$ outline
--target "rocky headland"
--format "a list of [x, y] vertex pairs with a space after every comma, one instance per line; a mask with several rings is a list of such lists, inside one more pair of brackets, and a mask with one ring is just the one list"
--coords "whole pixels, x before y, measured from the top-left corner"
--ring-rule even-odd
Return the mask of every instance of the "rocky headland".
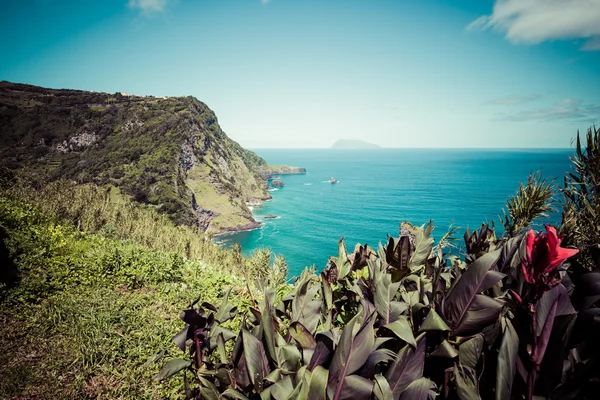
[[150, 96], [139, 96], [70, 90], [58, 90], [0, 81], [0, 166], [34, 178], [42, 184], [61, 179], [100, 186], [115, 186], [131, 201], [148, 204], [170, 217], [175, 223], [196, 226], [202, 231], [213, 234], [257, 228], [259, 224], [253, 217], [250, 207], [270, 198], [268, 179], [274, 176], [305, 173], [306, 169], [289, 166], [272, 166], [256, 154], [243, 148], [223, 132], [213, 111], [205, 104], [190, 96], [161, 98]]

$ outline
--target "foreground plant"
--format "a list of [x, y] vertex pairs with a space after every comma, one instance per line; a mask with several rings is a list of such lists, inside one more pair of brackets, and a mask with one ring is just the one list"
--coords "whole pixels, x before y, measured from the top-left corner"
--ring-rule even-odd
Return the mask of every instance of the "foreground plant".
[[[227, 295], [218, 309], [209, 304], [195, 305], [181, 314], [187, 328], [173, 339], [181, 349], [189, 352], [189, 358], [167, 362], [157, 378], [166, 378], [182, 370], [192, 372], [193, 383], [187, 391], [188, 398], [332, 399], [429, 399], [437, 397], [467, 399], [485, 398], [508, 399], [543, 395], [552, 398], [552, 390], [559, 389], [570, 394], [582, 392], [571, 381], [585, 375], [580, 362], [572, 362], [572, 374], [567, 373], [550, 382], [546, 378], [554, 375], [567, 359], [580, 354], [567, 343], [578, 320], [564, 283], [571, 284], [561, 267], [564, 261], [578, 252], [574, 249], [562, 248], [555, 228], [547, 226], [547, 233], [530, 232], [510, 239], [498, 240], [488, 226], [465, 236], [467, 248], [478, 253], [466, 255], [466, 263], [455, 257], [447, 257], [431, 236], [433, 225], [418, 227], [403, 222], [398, 236], [376, 250], [359, 244], [349, 256], [341, 239], [337, 258], [331, 258], [325, 271], [318, 275], [306, 269], [287, 296], [278, 298], [274, 289], [266, 289], [261, 304], [242, 313], [228, 305]], [[233, 321], [239, 321], [237, 332], [227, 329]], [[582, 340], [573, 346], [589, 348]]]

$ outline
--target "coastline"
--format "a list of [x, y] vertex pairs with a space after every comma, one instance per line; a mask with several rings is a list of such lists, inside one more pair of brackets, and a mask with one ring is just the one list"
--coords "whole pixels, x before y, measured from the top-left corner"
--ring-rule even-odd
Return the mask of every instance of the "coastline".
[[[301, 167], [296, 167], [285, 165], [276, 165], [274, 166], [269, 166], [269, 168], [260, 172], [261, 177], [266, 181], [268, 197], [260, 199], [251, 199], [246, 202], [246, 206], [252, 214], [252, 221], [242, 226], [228, 229], [222, 232], [212, 234], [212, 240], [214, 243], [218, 243], [218, 238], [224, 236], [230, 236], [236, 234], [236, 233], [247, 232], [259, 229], [263, 226], [264, 221], [257, 221], [255, 211], [256, 207], [263, 207], [264, 202], [268, 202], [273, 200], [271, 193], [279, 190], [279, 188], [270, 188], [268, 183], [276, 177], [287, 175], [303, 175], [307, 173], [306, 169]], [[281, 218], [278, 215], [275, 219]]]

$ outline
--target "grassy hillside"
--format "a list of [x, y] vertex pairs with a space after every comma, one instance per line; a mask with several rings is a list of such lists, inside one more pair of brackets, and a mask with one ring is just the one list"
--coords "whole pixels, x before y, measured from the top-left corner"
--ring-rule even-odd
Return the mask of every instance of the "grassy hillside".
[[205, 301], [219, 301], [229, 288], [233, 289], [232, 303], [246, 310], [260, 293], [253, 283], [259, 279], [277, 285], [284, 283], [287, 271], [282, 258], [276, 257], [274, 263], [268, 250], [259, 251], [252, 257], [243, 260], [238, 253], [215, 246], [188, 227], [178, 227], [151, 207], [131, 203], [112, 187], [103, 189], [58, 181], [38, 191], [22, 183], [7, 189], [4, 179], [5, 188], [0, 191], [0, 223], [3, 254], [0, 289], [0, 398], [38, 399], [105, 398], [177, 398], [183, 389], [181, 381], [158, 384], [153, 381], [158, 366], [145, 366], [148, 357], [164, 346], [183, 325], [177, 317], [179, 308], [199, 296]]
[[56, 90], [4, 82], [0, 82], [0, 158], [3, 166], [38, 177], [40, 184], [62, 179], [70, 179], [78, 183], [111, 184], [135, 201], [151, 205], [178, 224], [195, 225], [211, 233], [254, 227], [256, 223], [245, 203], [250, 200], [270, 198], [264, 177], [270, 169], [264, 160], [227, 137], [220, 128], [216, 116], [206, 105], [192, 97], [158, 98], [68, 90]]

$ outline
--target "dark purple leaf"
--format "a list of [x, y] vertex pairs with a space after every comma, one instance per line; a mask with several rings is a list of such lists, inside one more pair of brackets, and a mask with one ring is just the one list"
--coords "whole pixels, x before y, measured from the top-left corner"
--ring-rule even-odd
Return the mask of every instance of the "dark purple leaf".
[[[488, 297], [489, 301], [482, 299], [478, 294], [490, 288], [502, 279], [505, 275], [491, 269], [497, 262], [501, 253], [499, 249], [491, 253], [486, 253], [470, 264], [458, 281], [452, 288], [444, 301], [446, 319], [453, 328], [452, 335], [462, 335], [481, 329], [497, 318], [502, 304]], [[476, 302], [478, 312], [467, 314]]]
[[376, 370], [376, 366], [381, 363], [386, 363], [392, 361], [396, 359], [396, 353], [388, 349], [381, 348], [372, 352], [368, 357], [364, 364], [357, 373], [359, 375], [366, 378], [370, 379], [374, 377]]
[[299, 283], [293, 300], [292, 301], [292, 322], [297, 321], [303, 324], [311, 334], [314, 334], [320, 319], [321, 301], [315, 297], [319, 291], [319, 285], [313, 284], [311, 280], [312, 275], [306, 274]]
[[443, 340], [433, 353], [430, 355], [436, 357], [449, 358], [451, 359], [456, 357], [460, 354], [456, 350], [447, 340]]
[[416, 349], [409, 345], [404, 346], [397, 354], [397, 359], [389, 367], [385, 375], [386, 379], [390, 382], [391, 388], [394, 395], [394, 399], [398, 400], [403, 391], [408, 387], [410, 383], [419, 378], [423, 375], [426, 345], [425, 332], [418, 337]]
[[459, 349], [459, 360], [462, 365], [470, 368], [475, 369], [481, 354], [483, 347], [484, 342], [484, 338], [482, 334], [479, 334], [460, 344]]
[[264, 378], [270, 373], [269, 365], [263, 345], [256, 337], [246, 330], [242, 330], [243, 351], [245, 356], [248, 373], [251, 381], [259, 393], [261, 390]]
[[[374, 319], [372, 314], [370, 315], [365, 314], [363, 309], [363, 312], [354, 317], [346, 326], [343, 331], [333, 357], [329, 370], [329, 377], [327, 390], [329, 397], [333, 400], [339, 399], [346, 380], [344, 378], [358, 370], [365, 362], [374, 348], [374, 335], [373, 325]], [[355, 325], [362, 315], [363, 320], [358, 332], [354, 335], [353, 331]]]
[[308, 369], [312, 372], [316, 366], [326, 366], [330, 360], [332, 355], [334, 351], [334, 342], [331, 336], [330, 336], [321, 333], [316, 335], [316, 346], [309, 364]]
[[296, 321], [290, 325], [289, 332], [293, 339], [304, 349], [314, 349], [316, 346], [316, 341], [314, 337], [301, 323]]
[[357, 400], [370, 400], [373, 389], [374, 381], [355, 375], [350, 375], [345, 377], [343, 382], [342, 389], [338, 396], [332, 398], [332, 400], [344, 400], [348, 399]]
[[477, 294], [474, 298], [468, 311], [464, 314], [460, 323], [454, 329], [451, 333], [453, 335], [466, 335], [480, 332], [482, 328], [496, 322], [504, 304], [486, 295]]
[[427, 378], [422, 377], [413, 381], [406, 389], [402, 394], [400, 398], [402, 400], [431, 400], [435, 398], [437, 394], [436, 390], [437, 388], [434, 382]]
[[519, 344], [519, 338], [512, 324], [508, 318], [503, 318], [503, 324], [504, 326], [502, 340], [499, 350], [496, 375], [496, 389], [495, 396], [496, 400], [511, 399], [511, 394], [512, 386], [517, 365], [517, 356]]
[[173, 337], [172, 340], [182, 351], [186, 351], [186, 342], [191, 332], [189, 332], [189, 325], [186, 325], [185, 328]]
[[165, 364], [158, 375], [156, 376], [155, 380], [158, 381], [168, 378], [182, 370], [187, 368], [191, 366], [192, 362], [188, 360], [180, 359], [172, 359]]

